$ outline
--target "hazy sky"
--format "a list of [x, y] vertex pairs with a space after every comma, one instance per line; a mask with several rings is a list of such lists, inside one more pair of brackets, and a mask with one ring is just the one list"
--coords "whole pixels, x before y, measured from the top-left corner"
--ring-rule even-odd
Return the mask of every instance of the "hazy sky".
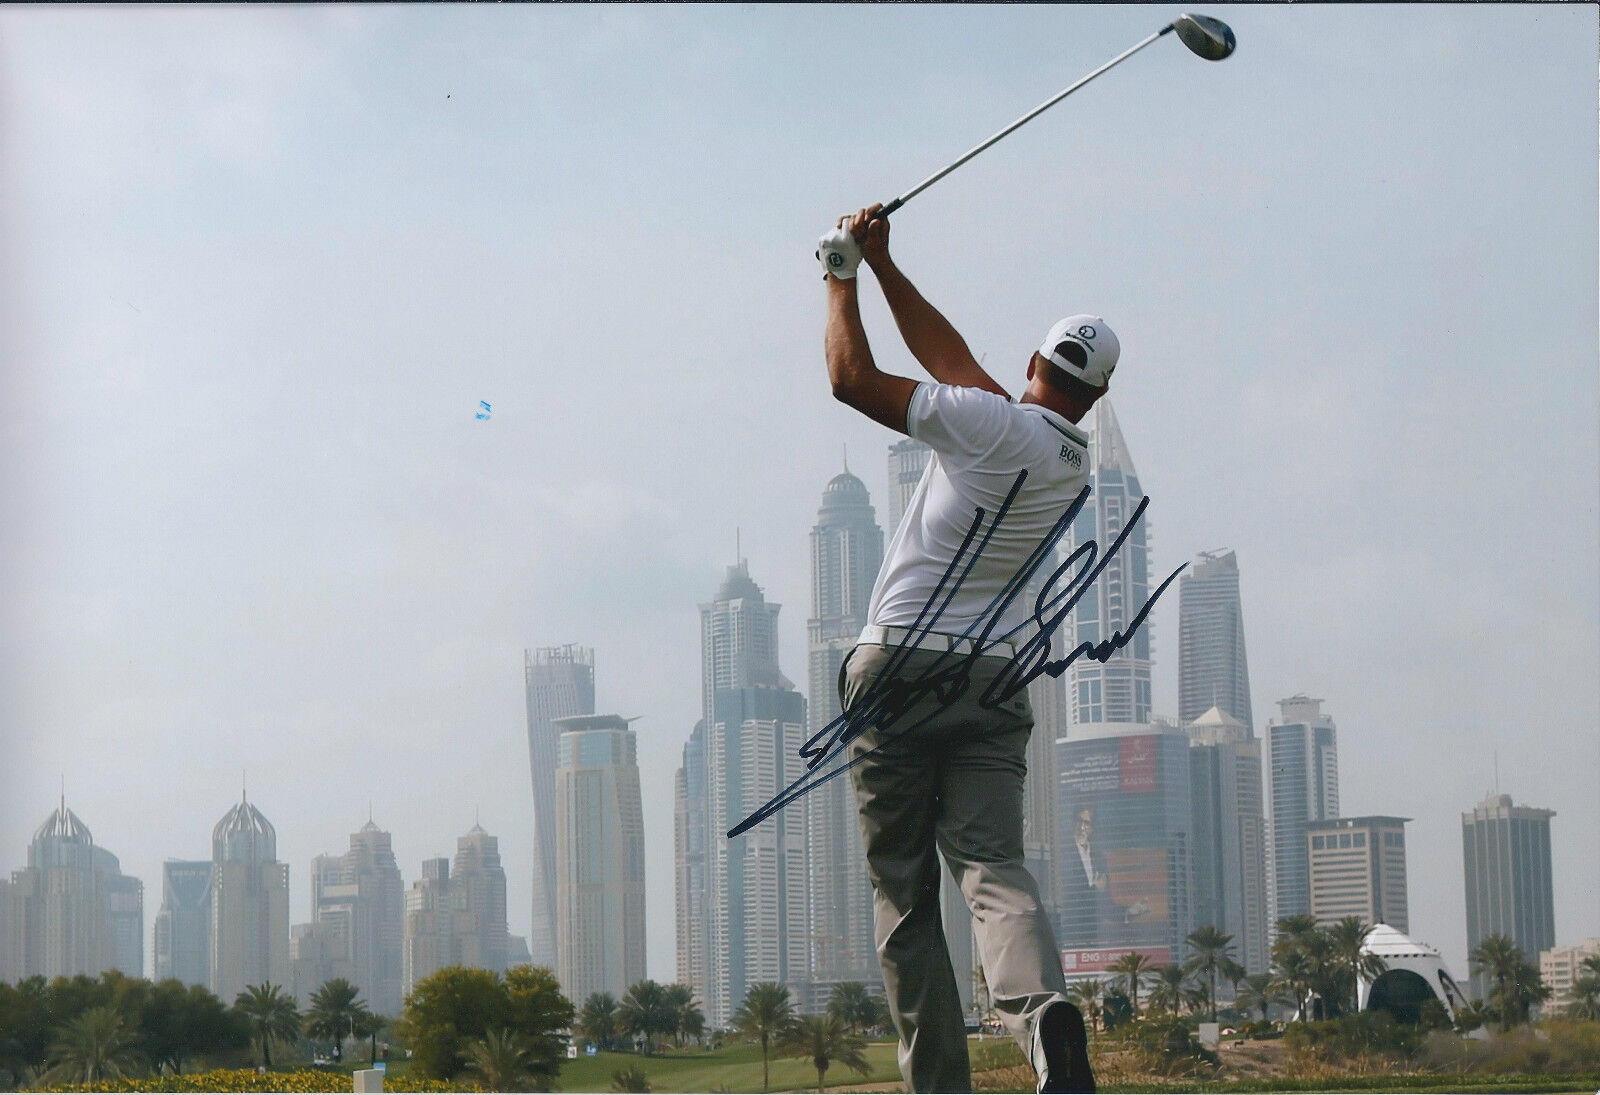
[[[637, 721], [647, 826], [650, 975], [674, 978], [671, 781], [699, 708], [698, 618], [740, 543], [780, 618], [785, 672], [803, 681], [810, 526], [844, 449], [884, 514], [885, 449], [895, 436], [831, 400], [820, 350], [824, 298], [813, 243], [840, 213], [896, 194], [1177, 15], [1177, 7], [265, 7], [122, 9], [0, 7], [0, 870], [16, 869], [59, 793], [146, 889], [146, 935], [159, 907], [162, 859], [209, 857], [210, 830], [247, 782], [291, 868], [291, 920], [308, 920], [310, 858], [341, 851], [369, 814], [390, 831], [407, 885], [479, 817], [502, 842], [514, 934], [529, 931], [531, 798], [521, 677], [522, 649], [573, 642], [596, 649], [598, 704]], [[1600, 427], [1597, 412], [1596, 8], [1488, 5], [1217, 7], [1241, 42], [1233, 59], [1211, 65], [1168, 38], [1144, 50], [910, 203], [893, 221], [899, 261], [1014, 392], [1033, 346], [1062, 314], [1103, 313], [1122, 338], [1114, 404], [1150, 502], [1155, 571], [1223, 546], [1238, 552], [1256, 717], [1296, 691], [1322, 697], [1338, 725], [1343, 810], [1408, 816], [1411, 929], [1466, 972], [1460, 816], [1497, 785], [1520, 802], [1552, 809], [1558, 940], [1600, 935]], [[1176, 593], [1153, 615], [1157, 711], [1176, 715]], [[869, 280], [865, 319], [884, 368], [918, 376]]]

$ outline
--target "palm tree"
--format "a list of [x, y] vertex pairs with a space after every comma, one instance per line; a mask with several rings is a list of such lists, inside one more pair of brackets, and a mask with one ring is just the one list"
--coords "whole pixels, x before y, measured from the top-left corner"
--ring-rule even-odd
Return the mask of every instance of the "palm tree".
[[794, 1024], [795, 1014], [788, 988], [777, 982], [760, 982], [751, 985], [744, 1002], [732, 1017], [734, 1029], [749, 1039], [759, 1040], [762, 1049], [763, 1065], [763, 1090], [769, 1090], [769, 1046], [774, 1039], [781, 1039]]
[[1240, 986], [1248, 972], [1242, 964], [1230, 957], [1224, 957], [1219, 966], [1219, 973], [1222, 979], [1228, 982], [1232, 989], [1232, 1008], [1237, 1016], [1238, 1010], [1237, 1000], [1240, 990]]
[[865, 984], [857, 981], [838, 982], [832, 987], [826, 1013], [844, 1021], [853, 1033], [859, 1033], [863, 1028], [874, 1025], [878, 1015], [877, 1001], [871, 996]]
[[1145, 954], [1135, 951], [1128, 951], [1121, 956], [1108, 968], [1110, 972], [1126, 978], [1127, 994], [1132, 1004], [1133, 1014], [1137, 1017], [1139, 1013], [1139, 992], [1142, 984], [1153, 972], [1153, 967]]
[[1100, 1027], [1101, 1003], [1107, 986], [1097, 978], [1074, 982], [1069, 988], [1068, 996], [1071, 1000], [1090, 1021], [1092, 1027], [1097, 1033]]
[[1309, 1002], [1316, 975], [1315, 965], [1311, 956], [1305, 949], [1298, 947], [1285, 948], [1280, 952], [1275, 946], [1275, 983], [1293, 1005], [1297, 1016], [1303, 1021], [1309, 1019]]
[[1242, 980], [1242, 987], [1236, 994], [1236, 1007], [1244, 1008], [1247, 1012], [1259, 1008], [1263, 1024], [1268, 1020], [1270, 1007], [1274, 1004], [1282, 1002], [1282, 994], [1276, 978], [1269, 972], [1245, 976]]
[[1592, 1020], [1600, 1019], [1600, 974], [1586, 972], [1575, 980], [1571, 989], [1572, 1001], [1567, 1013], [1572, 1018]]
[[1221, 931], [1213, 926], [1207, 926], [1190, 933], [1185, 939], [1194, 952], [1186, 964], [1187, 971], [1205, 975], [1207, 990], [1205, 999], [1209, 1009], [1211, 1022], [1216, 1022], [1216, 977], [1224, 962], [1233, 960], [1232, 935]]
[[48, 1054], [49, 1068], [40, 1079], [48, 1084], [91, 1083], [102, 1080], [122, 1078], [140, 1067], [140, 1058], [133, 1048], [134, 1033], [116, 1008], [108, 1005], [86, 1009], [63, 1028]]
[[1515, 965], [1508, 984], [1498, 987], [1494, 995], [1494, 1003], [1502, 1018], [1503, 1029], [1508, 1029], [1508, 1022], [1522, 1023], [1529, 1021], [1531, 1006], [1550, 997], [1550, 990], [1542, 984], [1538, 967], [1531, 960], [1523, 959]]
[[695, 1000], [690, 986], [678, 983], [665, 986], [665, 999], [673, 1018], [673, 1033], [676, 1044], [680, 1049], [685, 1038], [698, 1038], [703, 1035], [705, 1027], [705, 1017]]
[[1488, 1000], [1494, 1008], [1504, 1031], [1512, 1026], [1512, 1009], [1507, 1005], [1511, 1003], [1512, 987], [1528, 962], [1520, 947], [1509, 937], [1499, 932], [1485, 937], [1469, 954], [1469, 965], [1478, 972], [1486, 974], [1492, 983]]
[[1332, 994], [1332, 966], [1331, 945], [1327, 935], [1319, 930], [1315, 919], [1307, 914], [1280, 918], [1277, 923], [1277, 938], [1272, 947], [1272, 957], [1283, 985], [1294, 996], [1297, 1012], [1303, 1020], [1310, 1020], [1311, 999], [1316, 995], [1326, 999]]
[[501, 1092], [529, 1090], [534, 1077], [532, 1056], [528, 1046], [519, 1033], [503, 1028], [488, 1030], [483, 1037], [470, 1043], [466, 1049], [467, 1068], [478, 1076], [488, 1090]]
[[1187, 972], [1181, 965], [1170, 963], [1157, 968], [1154, 972], [1156, 981], [1149, 994], [1150, 1005], [1153, 1009], [1175, 1015], [1179, 1014], [1185, 1002], [1192, 997], [1187, 983]]
[[333, 1041], [333, 1060], [342, 1062], [342, 1042], [347, 1035], [353, 1037], [357, 1026], [368, 1013], [365, 1002], [359, 999], [359, 989], [345, 978], [335, 978], [326, 982], [311, 994], [310, 1007], [305, 1016], [305, 1030], [309, 1037]]
[[1370, 982], [1388, 970], [1387, 963], [1380, 957], [1364, 950], [1366, 939], [1373, 928], [1356, 916], [1347, 916], [1328, 927], [1326, 932], [1331, 944], [1330, 950], [1339, 988], [1338, 1004], [1341, 1011], [1355, 1012], [1359, 996], [1359, 982], [1364, 979]]
[[576, 1024], [584, 1037], [601, 1049], [610, 1049], [617, 1033], [618, 1021], [618, 1004], [610, 992], [592, 993], [585, 1001], [578, 1015]]
[[300, 1017], [293, 998], [283, 993], [281, 987], [265, 982], [260, 985], [248, 987], [236, 997], [234, 1007], [246, 1018], [252, 1039], [261, 1048], [262, 1068], [271, 1069], [270, 1050], [274, 1041], [291, 1043], [300, 1035]]
[[375, 1065], [377, 1061], [377, 1034], [392, 1024], [391, 1019], [364, 1008], [354, 1021], [353, 1037], [370, 1039], [369, 1061]]
[[864, 1076], [870, 1074], [870, 1066], [863, 1053], [866, 1041], [851, 1030], [846, 1020], [836, 1016], [807, 1016], [787, 1029], [781, 1041], [781, 1051], [784, 1056], [809, 1057], [817, 1072], [819, 1094], [824, 1090], [824, 1075], [832, 1063], [840, 1063]]
[[666, 987], [650, 979], [646, 979], [630, 987], [617, 1008], [617, 1020], [622, 1029], [636, 1036], [642, 1035], [644, 1039], [644, 1055], [651, 1055], [655, 1035], [672, 1033], [677, 1027], [677, 1017], [667, 997]]
[[1580, 961], [1575, 972], [1575, 978], [1572, 990], [1577, 1011], [1571, 1013], [1576, 1017], [1592, 1019], [1600, 1019], [1600, 955], [1589, 955]]

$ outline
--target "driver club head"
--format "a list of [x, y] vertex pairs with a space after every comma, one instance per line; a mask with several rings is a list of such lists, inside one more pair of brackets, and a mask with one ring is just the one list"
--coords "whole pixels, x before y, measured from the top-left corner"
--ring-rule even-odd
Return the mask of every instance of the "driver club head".
[[1206, 60], [1219, 61], [1231, 55], [1236, 47], [1236, 39], [1233, 32], [1224, 22], [1211, 17], [1187, 13], [1181, 15], [1172, 23], [1172, 27], [1183, 42], [1193, 53]]

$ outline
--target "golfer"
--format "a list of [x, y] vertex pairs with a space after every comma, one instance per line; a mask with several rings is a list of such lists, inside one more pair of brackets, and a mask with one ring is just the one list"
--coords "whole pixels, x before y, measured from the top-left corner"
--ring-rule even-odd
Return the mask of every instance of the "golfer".
[[[835, 397], [881, 424], [926, 443], [935, 451], [885, 554], [863, 632], [841, 671], [841, 698], [846, 711], [881, 680], [893, 658], [895, 678], [913, 683], [937, 665], [947, 669], [974, 652], [962, 633], [983, 617], [1088, 481], [1087, 437], [1076, 425], [1104, 392], [1120, 351], [1117, 339], [1101, 318], [1082, 314], [1057, 322], [1028, 364], [1026, 391], [1016, 403], [973, 357], [964, 340], [894, 264], [888, 250], [889, 225], [873, 206], [846, 217], [819, 245], [827, 292], [826, 360]], [[938, 853], [942, 853], [971, 911], [980, 957], [995, 1009], [1036, 1070], [1040, 1092], [1094, 1091], [1083, 1018], [1068, 1000], [1057, 946], [1034, 879], [1023, 865], [1023, 791], [1032, 712], [1025, 690], [989, 707], [977, 700], [1016, 654], [1012, 642], [990, 644], [971, 660], [965, 692], [940, 698], [928, 692], [892, 724], [871, 726], [851, 743], [852, 775], [875, 902], [875, 941], [900, 1042], [899, 1065], [912, 1092], [972, 1091], [964, 1021], [940, 919]], [[906, 345], [934, 382], [888, 375], [876, 367], [859, 314], [857, 267], [862, 260], [873, 270]], [[930, 633], [912, 631], [981, 509], [990, 523], [1023, 471], [1027, 473], [1015, 500]], [[992, 636], [1023, 624], [1032, 606], [1019, 596], [1004, 610]]]

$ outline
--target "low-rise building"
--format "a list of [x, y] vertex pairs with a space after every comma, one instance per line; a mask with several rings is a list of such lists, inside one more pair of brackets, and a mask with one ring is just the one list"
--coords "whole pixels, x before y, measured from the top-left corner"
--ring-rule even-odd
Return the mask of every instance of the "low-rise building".
[[1540, 981], [1552, 994], [1543, 1005], [1545, 1014], [1555, 1015], [1563, 1013], [1572, 1003], [1572, 990], [1574, 982], [1584, 975], [1580, 968], [1585, 958], [1592, 957], [1600, 958], [1600, 938], [1589, 938], [1576, 945], [1550, 948], [1539, 953]]

